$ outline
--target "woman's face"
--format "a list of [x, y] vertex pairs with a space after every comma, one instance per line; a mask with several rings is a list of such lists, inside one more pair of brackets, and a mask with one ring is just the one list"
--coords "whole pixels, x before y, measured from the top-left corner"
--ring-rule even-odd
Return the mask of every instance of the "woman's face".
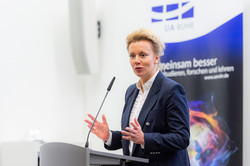
[[143, 41], [137, 41], [130, 44], [128, 50], [130, 58], [130, 63], [133, 70], [136, 75], [141, 78], [142, 83], [144, 83], [150, 79], [155, 73], [157, 70], [157, 64], [159, 60], [159, 55], [155, 54], [153, 50], [153, 48], [151, 42], [146, 40], [141, 40]]

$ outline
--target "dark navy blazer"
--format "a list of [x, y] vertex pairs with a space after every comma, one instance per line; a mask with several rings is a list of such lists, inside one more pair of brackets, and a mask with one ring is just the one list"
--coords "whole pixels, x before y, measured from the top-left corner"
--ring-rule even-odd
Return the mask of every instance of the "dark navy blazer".
[[[133, 147], [132, 156], [145, 158], [149, 158], [149, 164], [130, 163], [131, 166], [134, 165], [138, 166], [142, 165], [159, 166], [189, 166], [190, 164], [187, 149], [189, 142], [190, 133], [189, 128], [189, 111], [185, 91], [181, 85], [174, 81], [166, 77], [160, 72], [159, 72], [150, 90], [139, 115], [138, 120], [144, 133], [144, 149], [140, 148], [142, 146], [135, 143]], [[129, 119], [132, 108], [139, 91], [136, 86], [136, 84], [132, 84], [127, 90], [125, 97], [125, 104], [122, 116], [122, 120], [121, 127], [123, 131], [129, 125]], [[120, 131], [112, 131], [112, 142], [110, 146], [105, 145], [105, 149], [114, 150], [122, 148], [124, 155], [129, 155], [129, 141], [122, 139], [122, 135]]]

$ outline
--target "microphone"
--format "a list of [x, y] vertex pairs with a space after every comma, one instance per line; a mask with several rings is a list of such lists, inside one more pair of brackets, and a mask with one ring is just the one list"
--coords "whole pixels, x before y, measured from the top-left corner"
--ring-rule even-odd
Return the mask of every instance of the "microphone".
[[101, 109], [108, 94], [112, 87], [115, 80], [115, 78], [114, 76], [110, 83], [107, 89], [106, 95], [105, 96], [98, 111], [96, 116], [89, 131], [87, 136], [87, 140], [85, 144], [85, 148], [88, 148], [89, 144], [88, 139], [89, 141], [89, 136], [92, 129], [99, 114]]

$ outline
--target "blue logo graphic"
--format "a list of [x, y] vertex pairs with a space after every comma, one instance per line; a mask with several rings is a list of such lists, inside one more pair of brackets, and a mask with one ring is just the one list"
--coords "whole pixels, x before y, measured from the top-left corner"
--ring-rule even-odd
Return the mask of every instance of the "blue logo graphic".
[[174, 20], [182, 19], [193, 18], [194, 16], [194, 7], [191, 1], [189, 2], [183, 2], [167, 4], [168, 5], [153, 6], [152, 9], [153, 14], [151, 22], [158, 22]]

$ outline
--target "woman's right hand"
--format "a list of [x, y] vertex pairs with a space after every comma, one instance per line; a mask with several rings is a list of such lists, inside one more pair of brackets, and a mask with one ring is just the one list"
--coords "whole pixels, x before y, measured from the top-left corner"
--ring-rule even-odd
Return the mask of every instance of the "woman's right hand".
[[[108, 123], [107, 123], [105, 115], [103, 113], [102, 117], [102, 121], [104, 122], [100, 122], [96, 120], [94, 125], [91, 131], [93, 133], [98, 137], [104, 141], [105, 142], [107, 142], [108, 139], [110, 134], [109, 131]], [[91, 118], [92, 121], [86, 119], [84, 120], [88, 125], [88, 126], [90, 129], [92, 125], [95, 118], [90, 114], [87, 115]]]

